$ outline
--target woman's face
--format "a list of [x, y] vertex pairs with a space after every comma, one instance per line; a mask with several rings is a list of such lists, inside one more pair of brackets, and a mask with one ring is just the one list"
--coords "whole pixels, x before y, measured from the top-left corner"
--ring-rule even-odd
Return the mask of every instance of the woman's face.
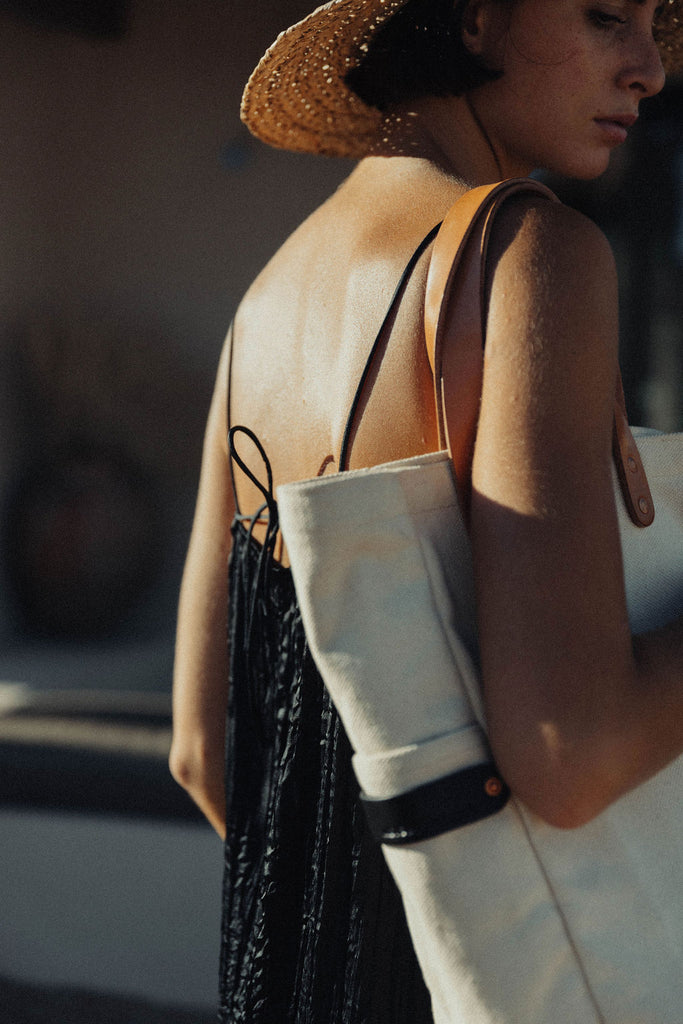
[[566, 175], [589, 180], [605, 171], [611, 151], [622, 143], [636, 117], [640, 100], [659, 92], [664, 83], [664, 74], [651, 30], [658, 0], [519, 0], [512, 4], [484, 0], [485, 13], [477, 42], [486, 61], [503, 69], [502, 78], [473, 90], [470, 99], [493, 144], [506, 174], [523, 174], [538, 166]]

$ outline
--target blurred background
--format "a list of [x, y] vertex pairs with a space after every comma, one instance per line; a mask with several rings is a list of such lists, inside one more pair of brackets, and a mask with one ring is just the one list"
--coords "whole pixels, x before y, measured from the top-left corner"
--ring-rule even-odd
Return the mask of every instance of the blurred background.
[[[197, 483], [203, 429], [220, 348], [239, 297], [279, 242], [349, 172], [351, 164], [272, 151], [251, 138], [237, 118], [242, 87], [261, 53], [281, 29], [313, 8], [308, 0], [0, 0], [0, 679], [0, 1024], [202, 1023], [215, 1017], [222, 853], [220, 844], [167, 774], [171, 675], [176, 601]], [[564, 199], [599, 221], [616, 250], [622, 288], [622, 364], [631, 420], [668, 430], [683, 428], [683, 92], [680, 80], [654, 99], [605, 177], [587, 186], [550, 181]]]

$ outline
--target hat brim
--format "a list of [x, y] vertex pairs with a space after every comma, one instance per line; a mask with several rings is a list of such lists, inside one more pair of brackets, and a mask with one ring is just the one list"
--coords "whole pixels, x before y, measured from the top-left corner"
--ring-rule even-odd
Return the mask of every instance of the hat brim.
[[[345, 83], [345, 76], [367, 50], [377, 28], [405, 4], [408, 0], [331, 0], [299, 22], [282, 32], [266, 52], [249, 79], [242, 98], [241, 119], [256, 137], [272, 146], [294, 151], [357, 159], [381, 150], [386, 143], [390, 117], [364, 103]], [[666, 0], [659, 21], [657, 39], [663, 64], [668, 74], [680, 73], [683, 68], [683, 33], [681, 23], [682, 0]]]
[[242, 99], [241, 118], [255, 136], [273, 146], [295, 151], [343, 157], [360, 158], [377, 147], [384, 115], [378, 110], [365, 104], [344, 82], [346, 72], [357, 64], [376, 28], [402, 6], [407, 0], [331, 0], [294, 25], [282, 32], [266, 52], [249, 79]]

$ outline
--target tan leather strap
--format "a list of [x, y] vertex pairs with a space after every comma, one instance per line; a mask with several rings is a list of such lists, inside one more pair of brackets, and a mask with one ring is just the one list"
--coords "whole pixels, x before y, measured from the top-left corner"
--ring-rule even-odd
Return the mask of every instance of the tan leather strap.
[[[464, 510], [468, 512], [471, 481], [471, 467], [482, 391], [486, 310], [486, 260], [492, 226], [496, 213], [507, 199], [519, 193], [541, 196], [553, 202], [560, 202], [550, 189], [533, 179], [519, 178], [479, 187], [468, 192], [455, 203], [445, 218], [434, 244], [427, 281], [425, 301], [425, 329], [428, 356], [433, 370], [440, 446], [448, 448], [453, 462], [459, 494]], [[654, 519], [654, 507], [643, 465], [627, 422], [621, 378], [618, 373], [615, 404], [613, 455], [626, 507], [633, 522], [639, 526], [648, 526]], [[443, 344], [449, 323], [457, 323], [457, 351], [454, 358], [443, 360]], [[457, 396], [457, 401], [446, 404], [446, 395]]]
[[655, 509], [646, 474], [635, 440], [628, 424], [623, 386], [620, 373], [617, 380], [613, 430], [613, 457], [623, 496], [630, 518], [638, 526], [647, 527], [654, 521]]
[[[506, 199], [519, 192], [536, 193], [557, 201], [553, 193], [544, 186], [529, 179], [510, 179], [504, 182], [478, 187], [464, 194], [452, 207], [444, 220], [433, 248], [427, 280], [425, 302], [425, 327], [428, 355], [433, 370], [440, 445], [449, 449], [463, 506], [468, 509], [472, 459], [482, 390], [485, 311], [485, 270], [488, 242], [495, 213]], [[457, 351], [454, 359], [443, 361], [443, 345], [448, 322], [457, 322]], [[457, 405], [447, 411], [445, 398], [447, 394], [457, 396]]]

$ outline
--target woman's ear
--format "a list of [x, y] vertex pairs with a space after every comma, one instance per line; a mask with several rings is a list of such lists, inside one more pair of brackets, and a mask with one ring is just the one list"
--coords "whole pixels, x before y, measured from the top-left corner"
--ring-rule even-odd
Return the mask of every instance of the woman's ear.
[[484, 60], [490, 66], [495, 67], [500, 56], [500, 47], [509, 19], [508, 4], [498, 0], [464, 0], [464, 8], [461, 21], [463, 45], [470, 54]]

